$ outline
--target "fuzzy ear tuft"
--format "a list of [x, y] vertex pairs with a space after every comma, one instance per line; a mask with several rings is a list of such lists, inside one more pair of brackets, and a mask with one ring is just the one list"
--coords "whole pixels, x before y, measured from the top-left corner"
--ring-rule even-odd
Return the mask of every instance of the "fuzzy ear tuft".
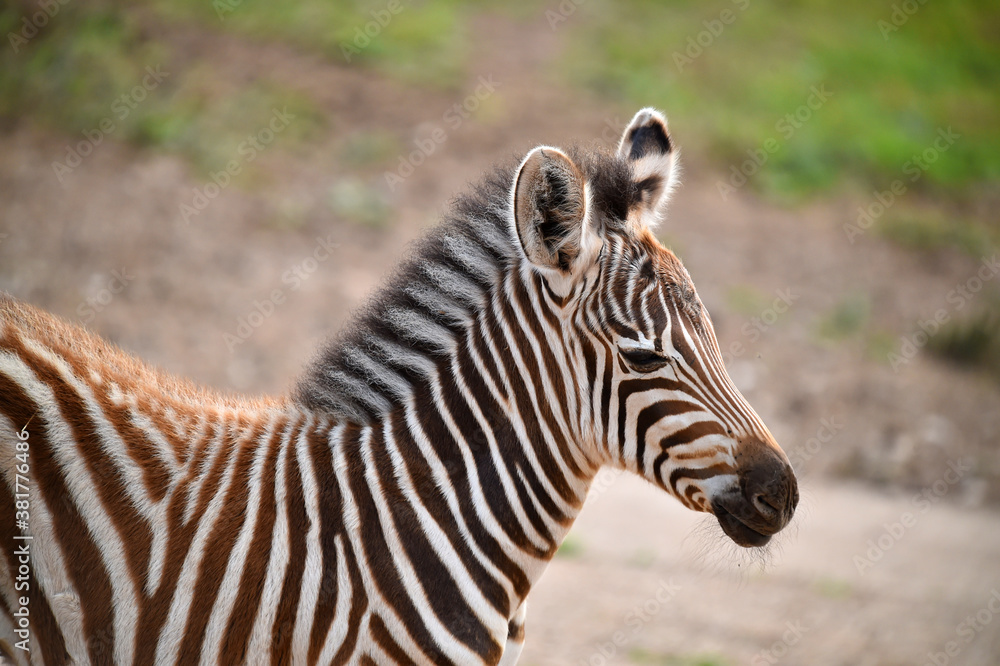
[[666, 119], [657, 109], [645, 108], [638, 112], [625, 130], [618, 148], [618, 156], [630, 162], [639, 192], [639, 199], [633, 206], [642, 224], [654, 228], [661, 220], [679, 172], [676, 162], [678, 152], [673, 145], [669, 133]]
[[523, 162], [516, 177], [513, 196], [514, 219], [519, 240], [527, 258], [537, 266], [566, 273], [571, 272], [581, 251], [587, 208], [585, 181], [579, 169], [566, 154], [556, 148], [541, 146], [531, 151]]

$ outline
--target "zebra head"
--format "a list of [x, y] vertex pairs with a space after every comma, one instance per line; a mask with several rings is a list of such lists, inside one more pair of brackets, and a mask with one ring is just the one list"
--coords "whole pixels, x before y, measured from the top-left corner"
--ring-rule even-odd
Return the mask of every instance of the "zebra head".
[[660, 244], [651, 231], [660, 218], [676, 178], [675, 157], [665, 118], [653, 109], [644, 109], [629, 123], [614, 157], [568, 153], [545, 146], [534, 149], [521, 164], [512, 191], [513, 222], [523, 253], [523, 272], [535, 276], [539, 301], [548, 301], [558, 316], [547, 336], [554, 355], [562, 354], [577, 379], [578, 394], [564, 397], [579, 417], [577, 436], [598, 462], [633, 471], [665, 489], [692, 510], [713, 513], [727, 535], [742, 547], [761, 546], [790, 521], [798, 500], [797, 483], [788, 459], [762, 421], [733, 384], [725, 369], [711, 321], [680, 259]]

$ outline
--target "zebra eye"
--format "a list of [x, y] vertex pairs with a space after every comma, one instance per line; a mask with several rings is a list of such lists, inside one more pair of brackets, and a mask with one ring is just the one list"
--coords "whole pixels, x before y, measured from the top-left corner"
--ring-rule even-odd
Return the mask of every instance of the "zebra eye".
[[656, 352], [643, 349], [634, 349], [630, 350], [619, 350], [622, 356], [630, 367], [636, 371], [646, 373], [654, 371], [663, 367], [668, 363], [668, 359]]

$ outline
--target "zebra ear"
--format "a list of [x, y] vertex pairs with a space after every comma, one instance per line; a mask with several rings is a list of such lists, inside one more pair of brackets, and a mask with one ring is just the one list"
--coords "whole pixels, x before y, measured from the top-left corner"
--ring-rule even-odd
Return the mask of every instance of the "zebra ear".
[[581, 252], [587, 207], [586, 202], [585, 183], [582, 173], [567, 155], [555, 148], [540, 146], [531, 151], [522, 163], [515, 180], [513, 199], [514, 219], [519, 240], [527, 258], [538, 266], [569, 273]]
[[654, 228], [661, 219], [676, 181], [679, 170], [676, 165], [677, 150], [673, 147], [668, 130], [666, 118], [656, 109], [646, 108], [639, 111], [625, 130], [618, 148], [618, 156], [630, 163], [639, 194], [638, 200], [632, 204], [632, 210], [636, 210], [643, 225]]

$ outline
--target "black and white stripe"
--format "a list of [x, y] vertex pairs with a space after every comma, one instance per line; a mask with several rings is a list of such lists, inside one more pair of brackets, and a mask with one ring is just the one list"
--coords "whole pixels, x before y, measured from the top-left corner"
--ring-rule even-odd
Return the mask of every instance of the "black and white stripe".
[[[289, 400], [234, 401], [162, 376], [91, 336], [6, 297], [0, 297], [0, 444], [8, 451], [23, 428], [32, 446], [32, 664], [351, 663], [511, 664], [521, 652], [527, 595], [570, 528], [601, 465], [612, 465], [642, 474], [695, 510], [714, 512], [726, 532], [741, 545], [759, 545], [789, 521], [797, 499], [792, 471], [768, 431], [728, 380], [708, 317], [679, 261], [651, 233], [674, 183], [674, 151], [662, 115], [645, 109], [632, 121], [615, 156], [537, 147], [519, 164], [500, 168], [458, 203], [344, 333], [319, 353]], [[12, 496], [15, 483], [8, 464], [1, 485], [0, 650], [11, 661], [28, 662], [16, 644]]]

